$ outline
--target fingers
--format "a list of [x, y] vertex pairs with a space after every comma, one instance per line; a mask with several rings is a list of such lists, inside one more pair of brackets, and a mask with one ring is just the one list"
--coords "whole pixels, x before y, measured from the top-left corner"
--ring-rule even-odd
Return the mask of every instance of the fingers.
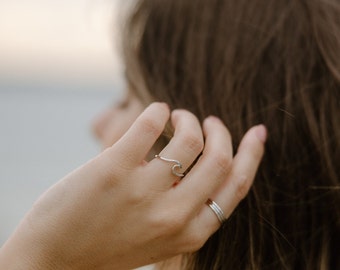
[[[188, 167], [192, 164], [203, 149], [204, 141], [201, 126], [197, 118], [190, 112], [183, 110], [175, 110], [171, 115], [172, 124], [175, 130], [174, 136], [166, 147], [159, 154], [160, 157], [177, 160], [181, 163], [182, 167], [174, 167], [176, 173], [182, 173], [186, 171]], [[160, 182], [166, 182], [172, 184], [179, 177], [173, 174], [171, 169], [176, 163], [162, 160], [159, 158], [151, 161], [152, 167], [153, 170], [159, 172], [158, 175], [161, 181], [163, 179], [165, 180]]]
[[[225, 179], [230, 169], [233, 154], [232, 149], [231, 138], [229, 132], [220, 120], [215, 117], [208, 117], [203, 124], [203, 130], [205, 137], [205, 146], [202, 155], [199, 160], [180, 184], [179, 188], [179, 200], [186, 200], [185, 204], [189, 204], [188, 207], [192, 209], [194, 208], [201, 207], [209, 197]], [[188, 194], [193, 194], [188, 201]]]
[[[263, 125], [259, 125], [252, 128], [246, 133], [241, 142], [232, 164], [230, 172], [223, 183], [211, 198], [214, 201], [218, 204], [223, 211], [226, 218], [228, 218], [242, 199], [246, 196], [252, 184], [264, 152], [264, 145], [267, 133], [265, 128]], [[198, 219], [202, 226], [213, 228], [213, 230], [217, 229], [220, 225], [218, 220], [215, 214], [208, 206], [204, 206], [202, 211]]]
[[[179, 160], [183, 165], [183, 171], [193, 163], [202, 150], [204, 134], [205, 141], [203, 152], [198, 161], [184, 178], [182, 182], [174, 188], [159, 189], [159, 183], [173, 183], [174, 177], [171, 173], [171, 164], [155, 158], [145, 166], [141, 166], [130, 174], [124, 172], [119, 179], [128, 184], [124, 186], [124, 194], [121, 198], [134, 202], [139, 202], [140, 207], [149, 207], [149, 217], [155, 221], [153, 228], [161, 228], [165, 230], [169, 230], [168, 235], [174, 232], [172, 242], [178, 239], [188, 242], [185, 236], [190, 235], [205, 241], [214, 231], [220, 227], [220, 222], [210, 207], [205, 204], [209, 197], [216, 202], [228, 218], [237, 205], [247, 193], [252, 183], [264, 151], [264, 143], [266, 139], [266, 129], [262, 126], [256, 126], [249, 130], [243, 138], [234, 159], [230, 134], [224, 124], [216, 117], [208, 117], [203, 123], [203, 136], [200, 124], [194, 115], [186, 111], [177, 110], [172, 113], [171, 121], [175, 129], [175, 133], [173, 138], [160, 154], [162, 157]], [[154, 103], [145, 110], [121, 139], [107, 151], [112, 160], [119, 160], [121, 166], [132, 166], [137, 167], [144, 159], [165, 127], [170, 115], [168, 107], [160, 103]], [[183, 231], [183, 239], [179, 236]]]
[[162, 132], [169, 118], [170, 114], [168, 106], [164, 103], [153, 103], [144, 110], [144, 111], [136, 120], [133, 124], [120, 140], [109, 149], [108, 151], [112, 153], [112, 158], [117, 159], [118, 156], [125, 165], [129, 165], [134, 166], [142, 162], [153, 145]]
[[[204, 134], [205, 140], [204, 149], [202, 154], [197, 162], [172, 194], [174, 201], [184, 204], [187, 210], [199, 215], [197, 220], [209, 227], [218, 228], [219, 224], [218, 220], [214, 213], [205, 203], [209, 197], [220, 206], [227, 218], [247, 193], [252, 183], [264, 151], [264, 143], [266, 139], [266, 131], [263, 125], [254, 127], [248, 131], [242, 140], [237, 153], [233, 159], [231, 137], [229, 132], [222, 122], [216, 117], [208, 117], [203, 124], [203, 135], [200, 124], [195, 116], [188, 111], [177, 110], [172, 113], [171, 121], [175, 129], [175, 133], [173, 138], [159, 155], [163, 157], [180, 161], [183, 165], [183, 172], [196, 160], [202, 149]], [[120, 157], [125, 166], [139, 166], [163, 130], [169, 118], [170, 114], [167, 105], [160, 103], [153, 103], [141, 114], [123, 137], [107, 151], [112, 152], [112, 158]], [[169, 182], [173, 183], [174, 177], [170, 171], [173, 164], [169, 164], [159, 159], [154, 159], [146, 166], [148, 173], [148, 178], [153, 185], [160, 183]]]

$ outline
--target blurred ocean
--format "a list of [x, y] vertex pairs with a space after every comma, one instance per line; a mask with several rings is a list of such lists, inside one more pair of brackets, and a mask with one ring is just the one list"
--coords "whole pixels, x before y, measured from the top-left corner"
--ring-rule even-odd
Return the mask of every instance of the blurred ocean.
[[105, 89], [97, 90], [78, 87], [61, 88], [50, 85], [36, 87], [32, 86], [8, 86], [0, 85], [0, 247], [15, 228], [23, 216], [30, 208], [39, 195], [50, 186], [71, 171], [98, 153], [100, 148], [91, 133], [91, 122], [94, 116], [104, 107], [110, 104], [117, 92], [109, 86]]

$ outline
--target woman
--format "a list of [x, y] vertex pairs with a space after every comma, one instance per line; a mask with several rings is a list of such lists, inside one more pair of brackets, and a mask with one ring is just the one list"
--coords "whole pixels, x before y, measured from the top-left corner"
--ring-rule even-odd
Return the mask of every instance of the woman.
[[145, 105], [154, 100], [164, 101], [172, 108], [184, 108], [194, 113], [201, 122], [209, 115], [216, 115], [229, 127], [235, 149], [247, 129], [259, 123], [264, 123], [270, 134], [266, 147], [267, 151], [250, 193], [220, 230], [196, 253], [183, 256], [181, 264], [183, 269], [340, 269], [339, 253], [340, 233], [340, 121], [340, 2], [336, 0], [254, 0], [217, 0], [173, 1], [140, 0], [132, 15], [126, 31], [125, 48], [127, 75], [132, 91]]
[[[110, 127], [109, 147], [102, 153], [65, 177], [41, 196], [6, 243], [0, 248], [0, 269], [12, 270], [17, 269], [33, 270], [64, 269], [129, 269], [163, 260], [178, 254], [196, 250], [220, 227], [222, 222], [230, 215], [250, 187], [264, 151], [264, 143], [266, 139], [266, 128], [262, 125], [253, 126], [245, 135], [237, 154], [233, 156], [230, 134], [223, 123], [215, 116], [209, 116], [201, 123], [194, 114], [182, 109], [172, 110], [164, 103], [156, 102], [147, 107], [138, 98], [131, 96], [128, 103], [123, 103], [115, 109], [116, 124]], [[163, 144], [161, 140], [154, 146], [170, 119], [175, 134], [167, 145]]]
[[[247, 132], [236, 156], [232, 157], [231, 142], [229, 132], [218, 118], [211, 116], [205, 119], [202, 127], [194, 115], [184, 110], [174, 110], [171, 114], [171, 121], [175, 130], [173, 138], [157, 157], [148, 161], [147, 157], [170, 117], [169, 107], [163, 103], [153, 103], [145, 109], [129, 129], [115, 144], [107, 148], [104, 152], [65, 177], [41, 196], [10, 238], [0, 250], [0, 269], [12, 270], [17, 269], [33, 270], [64, 269], [129, 269], [163, 260], [180, 253], [197, 250], [220, 225], [220, 220], [228, 217], [241, 199], [238, 193], [247, 191], [251, 184], [262, 156], [266, 134], [266, 129], [262, 125], [254, 127]], [[124, 121], [130, 121], [140, 108], [136, 103], [125, 110], [121, 109], [121, 115], [125, 115]], [[166, 161], [168, 157], [176, 158], [175, 163]], [[224, 212], [212, 200], [217, 199]], [[197, 165], [191, 165], [198, 158]], [[238, 178], [246, 174], [247, 178]]]
[[[14, 264], [1, 264], [1, 258], [11, 257], [17, 251], [34, 261], [35, 269], [59, 269], [126, 269], [158, 261], [180, 254], [168, 269], [336, 269], [340, 266], [336, 255], [339, 238], [339, 169], [336, 163], [339, 158], [339, 57], [339, 10], [335, 1], [257, 1], [179, 0], [168, 1], [142, 0], [138, 5], [130, 20], [125, 43], [129, 91], [126, 99], [115, 108], [104, 114], [96, 124], [96, 131], [105, 146], [115, 144], [94, 160], [66, 178], [44, 196], [0, 254], [0, 266]], [[250, 193], [233, 214], [233, 210], [249, 189], [262, 153], [266, 132], [261, 122], [267, 126], [270, 134], [265, 157]], [[170, 113], [162, 104], [153, 104], [145, 110], [128, 131], [123, 135], [138, 114], [152, 101], [165, 101], [171, 109], [182, 108], [192, 111], [175, 110], [171, 116], [172, 128], [169, 124], [162, 133]], [[170, 163], [162, 158], [179, 160], [184, 167], [171, 172]], [[229, 127], [233, 140], [232, 147], [229, 133], [218, 119], [208, 115], [216, 115]], [[150, 153], [151, 146], [161, 132], [162, 136]], [[238, 151], [231, 162], [231, 154], [239, 144]], [[120, 118], [124, 115], [124, 126], [117, 125]], [[207, 198], [215, 201], [218, 207], [211, 203], [205, 204]], [[186, 173], [183, 178], [176, 176], [175, 172]], [[150, 162], [142, 161], [148, 152]], [[217, 233], [204, 243], [217, 228]], [[47, 221], [43, 218], [48, 213]]]

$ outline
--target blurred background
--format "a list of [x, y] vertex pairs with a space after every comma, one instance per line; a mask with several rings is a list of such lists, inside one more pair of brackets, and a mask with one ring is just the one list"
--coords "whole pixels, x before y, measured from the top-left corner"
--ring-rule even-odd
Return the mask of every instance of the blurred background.
[[127, 1], [121, 0], [0, 0], [0, 246], [6, 240], [25, 213], [29, 210], [33, 203], [42, 192], [69, 172], [98, 153], [101, 149], [91, 134], [91, 121], [100, 110], [110, 104], [121, 92], [124, 86], [122, 78], [122, 65], [115, 44], [119, 44], [118, 15], [121, 11], [121, 4]]

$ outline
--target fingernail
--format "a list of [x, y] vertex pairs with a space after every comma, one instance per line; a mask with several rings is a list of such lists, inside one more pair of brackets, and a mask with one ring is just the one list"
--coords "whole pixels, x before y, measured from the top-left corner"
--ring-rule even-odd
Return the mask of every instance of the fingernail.
[[258, 138], [261, 142], [265, 143], [267, 138], [267, 131], [266, 127], [262, 124], [261, 124], [257, 126], [256, 125], [256, 129], [255, 132]]
[[217, 123], [219, 123], [223, 124], [222, 120], [219, 118], [215, 116], [211, 115], [207, 117], [206, 120], [213, 121]]

